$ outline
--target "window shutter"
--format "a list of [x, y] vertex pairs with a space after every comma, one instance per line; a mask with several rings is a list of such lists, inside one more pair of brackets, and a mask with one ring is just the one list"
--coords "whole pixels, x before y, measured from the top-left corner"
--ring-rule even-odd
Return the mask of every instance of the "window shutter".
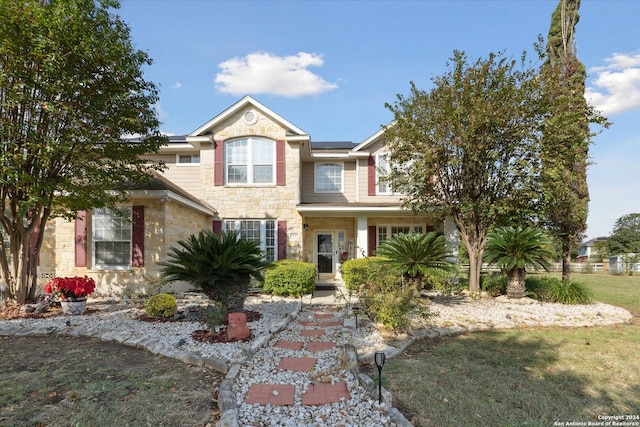
[[368, 158], [368, 196], [376, 196], [376, 178], [375, 157], [371, 155]]
[[131, 263], [132, 267], [144, 267], [145, 264], [144, 259], [145, 248], [144, 250], [145, 225], [145, 219], [144, 206], [133, 206], [132, 213], [132, 256]]
[[87, 267], [87, 211], [79, 211], [75, 220], [74, 240], [75, 252], [75, 267]]
[[287, 220], [279, 220], [277, 224], [278, 230], [278, 241], [277, 246], [278, 244], [278, 249], [277, 260], [286, 259], [287, 237]]
[[282, 186], [286, 185], [286, 175], [285, 152], [285, 141], [280, 139], [276, 141], [276, 186]]
[[426, 231], [428, 232], [432, 232], [435, 231], [435, 226], [431, 225], [427, 225], [426, 227]]
[[224, 145], [223, 141], [217, 140], [215, 141], [214, 156], [214, 186], [222, 186], [224, 183]]
[[213, 220], [212, 225], [212, 230], [214, 234], [219, 235], [221, 234], [222, 230], [222, 221], [220, 220]]
[[373, 256], [376, 248], [377, 232], [377, 227], [375, 226], [368, 226], [368, 256]]

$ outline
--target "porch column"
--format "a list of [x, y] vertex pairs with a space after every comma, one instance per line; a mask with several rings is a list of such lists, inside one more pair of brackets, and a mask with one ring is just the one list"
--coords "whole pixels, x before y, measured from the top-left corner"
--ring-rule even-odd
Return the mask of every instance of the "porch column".
[[355, 254], [355, 258], [363, 258], [367, 256], [368, 244], [368, 227], [367, 229], [368, 222], [368, 218], [365, 216], [357, 216], [357, 238]]
[[457, 228], [453, 220], [450, 216], [446, 216], [444, 222], [444, 232], [446, 243], [447, 251], [452, 255], [449, 259], [453, 262], [458, 262], [458, 250], [459, 236]]

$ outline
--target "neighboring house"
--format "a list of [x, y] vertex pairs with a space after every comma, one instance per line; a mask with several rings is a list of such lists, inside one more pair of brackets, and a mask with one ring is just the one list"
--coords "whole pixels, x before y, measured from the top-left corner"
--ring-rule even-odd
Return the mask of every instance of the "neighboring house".
[[81, 212], [75, 223], [57, 219], [48, 224], [40, 261], [39, 272], [43, 283], [52, 276], [89, 275], [97, 281], [99, 292], [122, 291], [125, 286], [142, 286], [160, 272], [156, 262], [165, 260], [170, 246], [202, 229], [210, 229], [217, 233], [226, 230], [239, 230], [242, 235], [258, 242], [269, 260], [290, 258], [313, 262], [317, 266], [318, 280], [339, 278], [339, 263], [347, 259], [372, 255], [378, 244], [398, 232], [446, 231], [452, 237], [455, 228], [449, 220], [446, 227], [439, 215], [417, 215], [401, 207], [401, 197], [391, 192], [388, 185], [380, 181], [389, 165], [385, 158], [384, 132], [379, 131], [360, 144], [345, 142], [313, 142], [307, 133], [250, 97], [245, 97], [188, 135], [169, 137], [169, 142], [149, 159], [165, 161], [167, 169], [153, 178], [148, 185], [130, 189], [130, 204], [123, 207], [132, 220], [127, 221], [108, 211]]
[[578, 250], [577, 259], [578, 262], [583, 262], [588, 261], [594, 256], [595, 248], [595, 244], [600, 241], [604, 241], [608, 240], [608, 237], [598, 237], [581, 243]]

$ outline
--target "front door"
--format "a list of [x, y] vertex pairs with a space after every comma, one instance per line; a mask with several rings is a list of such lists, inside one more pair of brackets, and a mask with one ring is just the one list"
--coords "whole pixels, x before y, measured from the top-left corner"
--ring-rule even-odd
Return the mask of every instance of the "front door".
[[316, 262], [319, 278], [332, 278], [335, 274], [334, 263], [334, 240], [332, 232], [318, 232], [316, 235]]

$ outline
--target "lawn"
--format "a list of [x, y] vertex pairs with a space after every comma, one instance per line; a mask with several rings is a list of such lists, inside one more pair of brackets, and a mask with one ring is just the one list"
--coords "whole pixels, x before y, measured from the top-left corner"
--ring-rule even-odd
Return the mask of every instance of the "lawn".
[[[477, 426], [550, 426], [573, 422], [580, 423], [598, 422], [598, 416], [611, 415], [640, 416], [640, 323], [636, 320], [633, 324], [588, 328], [543, 328], [488, 332], [421, 341], [407, 348], [403, 354], [388, 361], [384, 368], [383, 385], [392, 392], [397, 406], [420, 427], [454, 425]], [[594, 293], [597, 300], [626, 308], [640, 316], [640, 277], [575, 274], [573, 278], [586, 284]], [[640, 426], [640, 419], [631, 420]]]

